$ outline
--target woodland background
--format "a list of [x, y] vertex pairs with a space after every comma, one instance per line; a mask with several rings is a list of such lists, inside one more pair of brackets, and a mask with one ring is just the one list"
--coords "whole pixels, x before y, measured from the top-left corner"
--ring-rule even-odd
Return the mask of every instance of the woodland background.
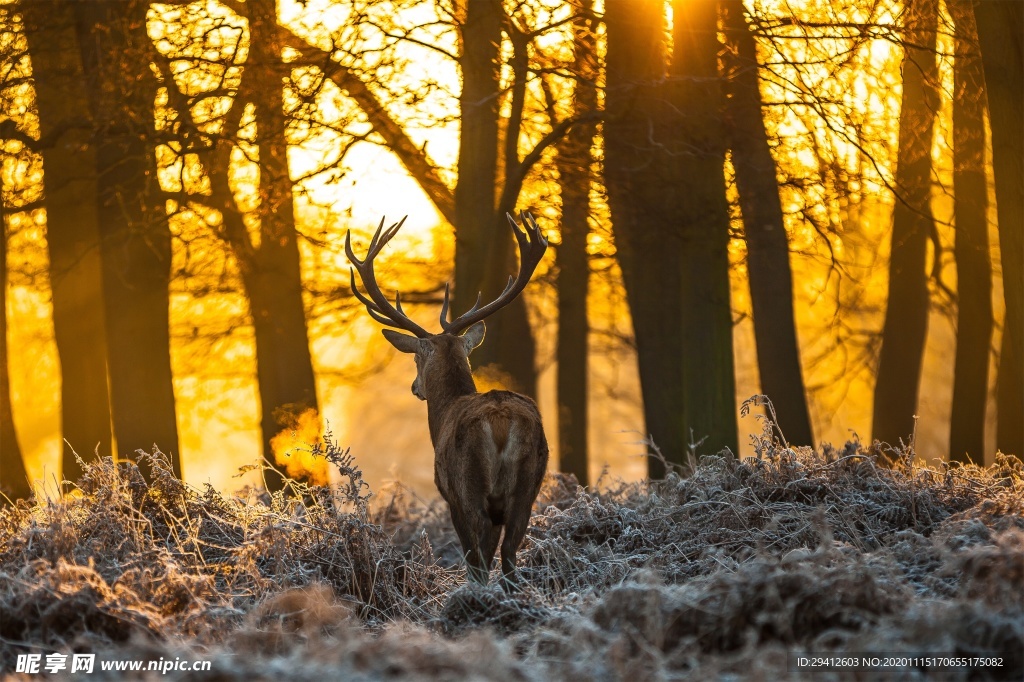
[[186, 480], [230, 487], [259, 482], [258, 470], [233, 479], [237, 469], [277, 450], [290, 474], [323, 480], [327, 467], [300, 453], [328, 426], [374, 481], [394, 476], [430, 493], [431, 457], [423, 407], [408, 393], [412, 364], [393, 355], [351, 294], [342, 236], [351, 228], [360, 248], [379, 219], [411, 218], [381, 264], [387, 290], [400, 289], [418, 320], [435, 319], [445, 281], [453, 281], [455, 313], [468, 309], [478, 290], [493, 298], [517, 263], [503, 213], [530, 209], [554, 246], [525, 298], [488, 321], [488, 339], [472, 358], [481, 387], [505, 385], [538, 397], [560, 469], [592, 483], [606, 463], [626, 478], [665, 474], [659, 459], [639, 456], [653, 442], [668, 462], [687, 463], [687, 453], [746, 452], [739, 406], [752, 394], [769, 396], [785, 440], [797, 446], [849, 439], [911, 444], [920, 457], [983, 462], [997, 451], [1024, 453], [1022, 267], [1024, 220], [1024, 3], [968, 0], [714, 1], [406, 0], [143, 2], [139, 0], [25, 0], [0, 4], [0, 173], [4, 224], [0, 353], [0, 471], [8, 495], [26, 496], [25, 477], [53, 486], [58, 472], [73, 480], [81, 472], [71, 448], [86, 458], [159, 446]]

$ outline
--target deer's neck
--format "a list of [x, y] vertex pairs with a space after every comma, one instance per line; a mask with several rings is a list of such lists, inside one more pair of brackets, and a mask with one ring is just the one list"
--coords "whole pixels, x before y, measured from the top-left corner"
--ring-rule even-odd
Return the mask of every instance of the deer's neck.
[[457, 399], [466, 395], [476, 394], [477, 390], [468, 365], [464, 367], [453, 367], [443, 381], [429, 382], [427, 386], [427, 392], [428, 422], [432, 443], [436, 445], [441, 428], [450, 409]]

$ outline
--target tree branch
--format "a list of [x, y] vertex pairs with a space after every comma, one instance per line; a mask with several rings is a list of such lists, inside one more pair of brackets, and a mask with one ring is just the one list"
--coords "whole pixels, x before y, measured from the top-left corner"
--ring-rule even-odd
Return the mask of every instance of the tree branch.
[[383, 104], [356, 73], [349, 68], [331, 59], [331, 55], [311, 45], [285, 27], [279, 26], [281, 40], [283, 44], [305, 55], [312, 49], [318, 50], [323, 56], [323, 60], [318, 60], [319, 66], [332, 81], [357, 103], [366, 115], [375, 132], [383, 138], [385, 143], [426, 193], [444, 219], [453, 225], [455, 220], [455, 204], [453, 192], [443, 181], [436, 167], [386, 110]]

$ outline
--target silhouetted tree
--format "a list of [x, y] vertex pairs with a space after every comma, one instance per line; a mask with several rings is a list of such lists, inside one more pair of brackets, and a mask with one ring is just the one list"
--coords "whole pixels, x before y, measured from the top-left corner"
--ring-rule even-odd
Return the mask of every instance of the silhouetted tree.
[[743, 0], [722, 0], [723, 24], [729, 46], [726, 62], [730, 72], [727, 111], [729, 119], [729, 139], [746, 239], [749, 282], [761, 389], [772, 400], [787, 439], [796, 444], [814, 445], [801, 364], [794, 313], [792, 276], [789, 259], [789, 245], [779, 193], [776, 165], [771, 153], [762, 109], [756, 45], [745, 18]]
[[1024, 118], [1024, 36], [1024, 4], [1015, 0], [986, 0], [973, 3], [985, 75], [991, 130], [1004, 296], [1006, 309], [997, 380], [997, 423], [996, 446], [1005, 452], [1021, 455], [1024, 451], [1024, 352], [1024, 132], [1020, 123]]
[[[540, 21], [535, 7], [525, 3], [512, 7], [509, 15], [497, 0], [481, 0], [472, 2], [433, 5], [438, 20], [428, 25], [433, 32], [449, 26], [456, 35], [457, 54], [450, 54], [444, 44], [431, 34], [417, 35], [417, 28], [401, 24], [400, 17], [373, 15], [374, 4], [351, 3], [354, 17], [365, 24], [367, 32], [384, 31], [386, 47], [364, 54], [365, 45], [348, 45], [344, 36], [334, 36], [336, 59], [324, 66], [325, 73], [361, 107], [373, 129], [419, 183], [438, 210], [455, 228], [455, 284], [451, 313], [459, 314], [472, 306], [480, 292], [485, 300], [496, 296], [516, 268], [514, 245], [504, 213], [516, 211], [526, 177], [549, 148], [574, 124], [574, 118], [561, 121], [541, 131], [532, 118], [523, 115], [532, 109], [529, 82], [537, 73], [534, 57], [539, 40], [564, 21], [554, 18], [549, 26]], [[381, 69], [395, 68], [395, 45], [421, 49], [427, 40], [439, 42], [430, 49], [432, 54], [457, 61], [462, 77], [456, 112], [461, 128], [454, 190], [446, 190], [442, 173], [429, 158], [424, 147], [413, 142], [385, 101], [390, 96], [412, 108], [431, 101], [432, 92], [445, 89], [436, 83], [425, 83], [410, 89], [373, 81]], [[523, 393], [536, 395], [536, 349], [522, 297], [488, 320], [488, 342], [474, 353], [474, 367], [493, 365]], [[286, 42], [315, 64], [316, 49], [292, 36]], [[506, 66], [509, 80], [503, 84], [499, 71]], [[510, 46], [506, 61], [501, 46]], [[444, 117], [437, 117], [436, 125], [444, 124]], [[536, 140], [531, 146], [525, 141], [531, 136]], [[436, 117], [419, 110], [418, 116]]]
[[157, 83], [150, 66], [153, 54], [146, 28], [149, 3], [138, 0], [97, 0], [85, 3], [71, 2], [76, 16], [83, 67], [95, 128], [94, 135], [101, 256], [113, 429], [118, 451], [123, 454], [157, 446], [170, 457], [174, 472], [180, 476], [180, 455], [170, 358], [169, 319], [169, 286], [171, 270], [171, 239], [164, 202], [157, 179], [154, 111]]
[[[201, 13], [183, 18], [183, 23], [203, 22], [209, 30], [178, 41], [160, 63], [166, 78], [184, 63], [198, 78], [169, 81], [168, 103], [172, 111], [169, 130], [186, 154], [195, 154], [209, 183], [209, 192], [183, 190], [180, 202], [215, 209], [217, 214], [202, 213], [211, 232], [227, 246], [234, 257], [249, 306], [254, 333], [257, 384], [260, 398], [262, 449], [266, 462], [275, 465], [272, 441], [281, 431], [294, 428], [304, 411], [319, 411], [304, 302], [293, 186], [288, 164], [288, 127], [294, 122], [296, 105], [286, 106], [284, 92], [292, 84], [293, 65], [282, 60], [283, 40], [289, 37], [278, 24], [274, 0], [257, 0], [241, 6], [248, 21], [248, 40], [244, 46], [237, 16], [227, 19]], [[255, 209], [230, 184], [233, 151], [247, 150], [246, 158], [258, 167], [258, 201]], [[214, 89], [196, 89], [211, 62], [224, 76]], [[228, 102], [222, 113], [214, 116], [219, 125], [211, 134], [209, 109], [203, 104], [218, 96]], [[282, 490], [285, 480], [273, 470], [266, 470], [263, 475], [269, 490]], [[224, 41], [211, 29], [225, 25], [233, 27], [236, 43]], [[253, 107], [256, 133], [254, 137], [244, 127], [248, 105]], [[189, 60], [198, 43], [208, 60]], [[251, 232], [246, 219], [258, 226]]]
[[[685, 190], [668, 159], [669, 150], [663, 139], [678, 130], [678, 121], [662, 122], [667, 106], [658, 85], [665, 77], [664, 3], [659, 0], [629, 2], [613, 1], [606, 4], [605, 17], [607, 41], [605, 147], [604, 174], [619, 259], [634, 327], [647, 433], [670, 459], [680, 461], [688, 442], [681, 418], [684, 406], [681, 291], [682, 285], [679, 252], [683, 244], [670, 223], [674, 217], [664, 204], [683, 194]], [[652, 461], [648, 467], [653, 478], [665, 473], [659, 462]]]
[[[246, 231], [237, 236], [245, 238], [240, 268], [250, 302], [256, 337], [257, 373], [262, 409], [261, 426], [265, 458], [273, 458], [270, 440], [280, 429], [291, 427], [302, 412], [318, 407], [303, 299], [292, 184], [288, 166], [284, 96], [284, 84], [290, 77], [290, 66], [283, 62], [278, 36], [275, 0], [251, 0], [247, 4], [250, 33], [250, 45], [245, 77], [250, 84], [246, 91], [255, 105], [260, 177], [259, 246], [253, 245]], [[267, 471], [267, 486], [273, 489], [282, 485]]]
[[[515, 188], [513, 175], [520, 171], [519, 136], [525, 94], [528, 38], [514, 29], [499, 0], [478, 0], [466, 4], [464, 19], [460, 24], [462, 89], [459, 98], [461, 130], [458, 163], [458, 182], [454, 191], [456, 244], [453, 313], [457, 315], [471, 307], [481, 291], [486, 301], [494, 299], [504, 287], [508, 274], [515, 271], [514, 254], [504, 213], [515, 209], [521, 182]], [[488, 320], [488, 341], [474, 353], [474, 366], [493, 366], [506, 374], [515, 390], [536, 397], [535, 345], [528, 321], [524, 298], [520, 297]], [[512, 40], [514, 80], [511, 87], [510, 117], [505, 121], [504, 144], [501, 148], [499, 103], [501, 94], [499, 71], [503, 26]], [[504, 153], [503, 163], [504, 177], [499, 176], [498, 160], [501, 149]]]
[[428, 155], [425, 146], [416, 143], [407, 133], [400, 122], [391, 114], [382, 98], [365, 81], [369, 76], [360, 72], [350, 64], [335, 62], [325, 63], [323, 53], [289, 31], [287, 27], [278, 26], [279, 38], [282, 44], [297, 52], [301, 56], [297, 60], [323, 68], [323, 73], [357, 104], [375, 133], [380, 136], [384, 145], [394, 154], [420, 186], [442, 216], [451, 224], [456, 224], [454, 193], [441, 176], [438, 168]]
[[682, 234], [682, 247], [680, 264], [682, 278], [684, 411], [683, 424], [685, 433], [703, 441], [703, 451], [738, 450], [728, 250], [729, 221], [724, 172], [726, 145], [722, 122], [724, 94], [718, 68], [718, 3], [713, 0], [677, 0], [673, 2], [673, 55], [667, 82], [670, 108], [684, 113], [673, 158], [678, 165], [680, 183], [674, 190], [680, 198], [678, 221], [673, 227]]
[[935, 229], [930, 204], [934, 120], [938, 107], [936, 44], [938, 13], [938, 0], [911, 0], [903, 10], [904, 31], [903, 88], [895, 182], [896, 199], [894, 208], [887, 304], [874, 398], [873, 438], [891, 444], [907, 438], [913, 431], [928, 323], [929, 301], [926, 267], [928, 241]]
[[[589, 485], [588, 454], [588, 287], [590, 271], [587, 247], [589, 229], [592, 153], [596, 124], [587, 122], [573, 127], [557, 145], [556, 163], [561, 201], [561, 243], [557, 251], [558, 326], [556, 391], [558, 404], [559, 466], [561, 471], [575, 475], [581, 485]], [[573, 116], [582, 117], [597, 110], [597, 27], [592, 2], [586, 2], [573, 21], [575, 87], [573, 91]]]
[[993, 330], [992, 277], [988, 237], [984, 115], [985, 103], [983, 66], [978, 48], [973, 8], [970, 0], [950, 0], [947, 5], [955, 24], [954, 85], [953, 92], [953, 171], [955, 242], [954, 247], [957, 275], [957, 344], [954, 370], [949, 459], [965, 462], [970, 458], [979, 463], [984, 462], [984, 441], [990, 347]]
[[[607, 35], [607, 78], [604, 171], [621, 267], [634, 326], [647, 430], [669, 461], [683, 462], [692, 435], [706, 451], [737, 447], [728, 262], [728, 214], [725, 194], [721, 83], [718, 75], [717, 2], [703, 0], [673, 4], [672, 61], [667, 63], [664, 4], [657, 0], [630, 2], [608, 1], [605, 16]], [[660, 462], [652, 459], [649, 468], [652, 478], [665, 474]]]
[[33, 493], [28, 478], [13, 419], [9, 379], [9, 371], [7, 347], [7, 214], [6, 208], [0, 205], [0, 492], [12, 500], [26, 499]]
[[96, 451], [101, 455], [111, 455], [111, 420], [107, 370], [107, 350], [97, 202], [97, 169], [96, 146], [92, 144], [95, 131], [81, 63], [82, 54], [75, 31], [74, 5], [66, 0], [41, 0], [22, 5], [25, 33], [29, 46], [40, 131], [38, 149], [43, 159], [47, 238], [49, 253], [54, 332], [61, 370], [62, 476], [74, 482], [83, 473], [74, 452], [87, 459]]

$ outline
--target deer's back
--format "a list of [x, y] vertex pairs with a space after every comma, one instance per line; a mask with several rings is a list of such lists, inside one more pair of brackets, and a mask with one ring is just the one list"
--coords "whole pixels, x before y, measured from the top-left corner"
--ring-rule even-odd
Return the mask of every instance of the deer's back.
[[438, 439], [435, 455], [435, 481], [443, 497], [451, 504], [485, 504], [497, 523], [508, 499], [530, 496], [530, 504], [536, 495], [547, 466], [548, 449], [536, 403], [527, 397], [510, 391], [491, 391], [487, 393], [462, 396], [453, 404]]

